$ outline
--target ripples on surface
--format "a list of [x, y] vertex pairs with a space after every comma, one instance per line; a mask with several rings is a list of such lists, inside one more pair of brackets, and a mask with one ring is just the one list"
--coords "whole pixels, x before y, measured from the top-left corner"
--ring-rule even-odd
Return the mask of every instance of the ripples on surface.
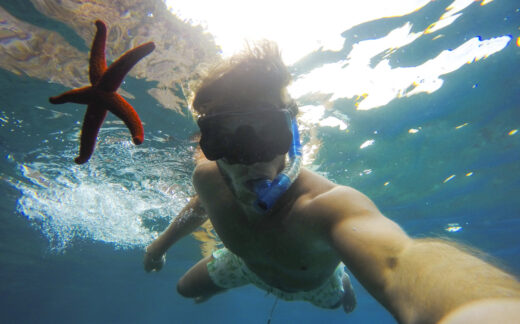
[[[134, 1], [124, 0], [116, 2], [110, 1], [83, 1], [63, 0], [58, 3], [52, 0], [31, 0], [36, 12], [43, 15], [34, 17], [36, 21], [45, 21], [49, 17], [63, 23], [72, 30], [71, 34], [81, 37], [89, 49], [95, 32], [94, 20], [99, 19], [103, 20], [108, 24], [107, 55], [107, 63], [131, 48], [148, 41], [154, 41], [156, 45], [154, 52], [139, 63], [130, 72], [131, 76], [157, 82], [157, 88], [151, 88], [149, 92], [163, 107], [181, 112], [187, 101], [183, 91], [189, 87], [188, 82], [197, 78], [201, 68], [206, 64], [218, 60], [218, 48], [215, 44], [211, 35], [204, 32], [201, 28], [182, 21], [170, 13], [161, 0]], [[60, 33], [34, 25], [29, 21], [24, 21], [12, 15], [0, 5], [0, 67], [19, 75], [25, 74], [31, 77], [46, 80], [72, 88], [88, 85], [88, 52], [82, 52], [68, 42]], [[125, 97], [133, 98], [132, 93], [122, 92]], [[22, 3], [21, 8], [26, 9]]]
[[[448, 209], [432, 210], [429, 204], [432, 197], [444, 202], [455, 203], [456, 195], [465, 196], [458, 203], [462, 215], [468, 213], [468, 206], [492, 209], [499, 198], [480, 188], [488, 182], [512, 183], [512, 178], [499, 173], [515, 174], [517, 126], [510, 106], [511, 92], [499, 93], [496, 83], [510, 84], [512, 79], [504, 68], [497, 82], [491, 82], [494, 73], [484, 74], [485, 69], [492, 70], [501, 64], [504, 56], [495, 55], [514, 44], [510, 29], [517, 25], [506, 19], [512, 5], [502, 2], [464, 0], [432, 1], [406, 1], [406, 8], [363, 8], [364, 20], [356, 18], [360, 12], [340, 10], [336, 0], [302, 14], [292, 7], [290, 24], [284, 14], [274, 36], [286, 33], [279, 45], [282, 49], [305, 57], [290, 67], [297, 77], [290, 92], [301, 104], [300, 126], [305, 143], [304, 154], [305, 165], [328, 176], [331, 180], [359, 188], [375, 200], [380, 199], [388, 210], [421, 203], [421, 213], [435, 219]], [[90, 239], [112, 243], [119, 247], [142, 246], [156, 236], [179, 211], [192, 191], [190, 181], [192, 144], [180, 141], [171, 146], [169, 137], [160, 133], [161, 124], [170, 119], [189, 121], [189, 116], [155, 114], [156, 120], [147, 122], [145, 143], [138, 147], [131, 145], [125, 128], [113, 122], [103, 125], [95, 155], [85, 167], [72, 164], [78, 145], [79, 122], [70, 129], [68, 109], [49, 110], [40, 102], [27, 109], [10, 107], [18, 116], [2, 112], [0, 122], [13, 130], [4, 137], [26, 142], [27, 151], [9, 143], [10, 161], [18, 165], [20, 176], [1, 176], [23, 192], [17, 209], [43, 230], [55, 249], [63, 249], [75, 239]], [[127, 98], [132, 91], [141, 102], [135, 107], [145, 120], [155, 105], [181, 112], [186, 110], [187, 84], [198, 77], [203, 66], [217, 59], [217, 48], [209, 34], [172, 15], [161, 0], [117, 2], [66, 1], [32, 0], [40, 15], [35, 20], [58, 20], [89, 47], [94, 31], [93, 19], [105, 19], [109, 25], [108, 58], [116, 57], [126, 50], [144, 41], [153, 40], [159, 45], [154, 54], [136, 66], [131, 75], [148, 80], [145, 90], [125, 86]], [[16, 74], [72, 87], [87, 84], [87, 51], [70, 44], [62, 29], [52, 31], [11, 15], [0, 7], [0, 67]], [[39, 117], [38, 109], [46, 112], [44, 125], [35, 123], [24, 128], [28, 120]], [[285, 49], [297, 43], [319, 47], [316, 51]], [[475, 201], [464, 193], [476, 191], [469, 181], [480, 181]], [[216, 17], [235, 29], [237, 25], [215, 11]], [[353, 25], [382, 17], [382, 12], [395, 17], [370, 22], [365, 25]], [[491, 168], [502, 163], [510, 169]], [[403, 217], [399, 212], [398, 217], [419, 218], [414, 213]], [[483, 21], [475, 25], [472, 14]], [[215, 5], [229, 14], [229, 7]], [[442, 87], [444, 95], [434, 96]], [[465, 66], [472, 73], [460, 72]], [[288, 46], [283, 39], [292, 39]]]

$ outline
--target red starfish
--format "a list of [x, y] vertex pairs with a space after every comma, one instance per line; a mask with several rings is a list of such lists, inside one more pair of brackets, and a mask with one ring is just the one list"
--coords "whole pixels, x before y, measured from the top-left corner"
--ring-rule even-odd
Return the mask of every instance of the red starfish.
[[143, 44], [127, 52], [107, 68], [105, 56], [105, 48], [107, 32], [106, 25], [100, 20], [95, 21], [97, 31], [92, 44], [89, 65], [89, 77], [92, 85], [68, 91], [58, 96], [49, 98], [50, 103], [59, 104], [69, 102], [87, 104], [87, 109], [84, 119], [81, 135], [80, 154], [74, 161], [80, 165], [88, 161], [94, 150], [99, 130], [109, 110], [123, 121], [131, 132], [134, 144], [139, 145], [144, 141], [144, 132], [142, 124], [138, 115], [131, 105], [122, 97], [116, 93], [125, 76], [136, 63], [154, 50], [155, 46], [153, 42]]

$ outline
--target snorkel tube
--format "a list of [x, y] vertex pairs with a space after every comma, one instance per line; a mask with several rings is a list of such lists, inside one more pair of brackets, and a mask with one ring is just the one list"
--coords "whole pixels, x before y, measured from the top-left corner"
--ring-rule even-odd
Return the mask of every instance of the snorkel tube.
[[291, 146], [288, 152], [289, 158], [289, 163], [282, 172], [277, 175], [272, 181], [268, 180], [262, 180], [255, 183], [254, 190], [257, 196], [257, 200], [255, 202], [255, 207], [260, 213], [264, 213], [271, 209], [276, 202], [288, 189], [297, 177], [300, 171], [302, 159], [302, 150], [297, 123], [295, 118], [291, 118], [292, 141]]

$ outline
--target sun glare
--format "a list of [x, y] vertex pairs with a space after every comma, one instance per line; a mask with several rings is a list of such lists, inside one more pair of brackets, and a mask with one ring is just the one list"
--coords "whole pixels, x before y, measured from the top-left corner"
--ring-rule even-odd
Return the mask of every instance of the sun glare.
[[[492, 1], [453, 0], [437, 18], [433, 17], [429, 27], [419, 31], [409, 22], [404, 22], [401, 26], [388, 31], [388, 35], [375, 39], [364, 39], [353, 45], [352, 49], [343, 60], [321, 66], [298, 78], [288, 90], [295, 99], [311, 93], [327, 94], [329, 102], [320, 103], [325, 106], [340, 98], [355, 98], [356, 110], [367, 110], [384, 106], [396, 98], [408, 97], [421, 93], [432, 93], [444, 86], [442, 76], [453, 72], [465, 65], [484, 59], [506, 47], [513, 38], [507, 34], [486, 39], [475, 37], [461, 41], [458, 46], [432, 54], [431, 58], [415, 66], [391, 66], [390, 59], [392, 54], [421, 38], [430, 37], [432, 42], [443, 36], [440, 31], [457, 22], [466, 8], [476, 3], [482, 6]], [[323, 0], [319, 2], [283, 1], [266, 0], [256, 1], [224, 0], [220, 1], [200, 0], [166, 0], [167, 5], [172, 12], [182, 18], [202, 25], [214, 36], [217, 44], [221, 46], [224, 57], [234, 54], [244, 47], [246, 41], [268, 39], [278, 42], [285, 62], [290, 65], [319, 49], [337, 51], [341, 50], [345, 40], [342, 33], [359, 24], [381, 18], [407, 15], [424, 7], [431, 0], [369, 0], [359, 1]], [[337, 120], [332, 118], [322, 120], [322, 126], [347, 128]]]
[[220, 1], [202, 0], [167, 0], [166, 4], [171, 11], [183, 19], [189, 20], [196, 24], [200, 24], [215, 36], [217, 44], [221, 46], [224, 56], [232, 55], [244, 47], [244, 42], [265, 39], [276, 41], [280, 46], [286, 63], [290, 64], [309, 53], [321, 47], [328, 49], [337, 50], [342, 48], [344, 40], [341, 36], [342, 32], [356, 25], [379, 18], [404, 15], [417, 10], [427, 4], [430, 0], [403, 0], [399, 1], [377, 0], [352, 1], [330, 0], [323, 0], [318, 2], [265, 0], [259, 1], [224, 0]]

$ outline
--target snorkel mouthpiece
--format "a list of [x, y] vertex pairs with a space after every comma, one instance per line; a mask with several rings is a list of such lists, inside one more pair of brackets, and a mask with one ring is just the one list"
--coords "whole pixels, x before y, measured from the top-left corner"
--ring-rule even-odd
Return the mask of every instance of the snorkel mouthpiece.
[[272, 207], [282, 194], [285, 193], [292, 183], [289, 177], [282, 173], [281, 172], [272, 182], [269, 180], [261, 180], [256, 183], [254, 190], [257, 195], [257, 199], [255, 203], [255, 207], [261, 212], [265, 212], [272, 208]]
[[259, 212], [264, 213], [271, 209], [278, 199], [286, 192], [297, 177], [299, 173], [301, 165], [302, 150], [300, 140], [297, 124], [295, 118], [291, 118], [291, 125], [293, 139], [288, 153], [290, 162], [288, 166], [279, 174], [275, 178], [273, 181], [267, 180], [268, 179], [256, 181], [253, 189], [257, 195], [257, 199], [255, 202], [255, 207]]

